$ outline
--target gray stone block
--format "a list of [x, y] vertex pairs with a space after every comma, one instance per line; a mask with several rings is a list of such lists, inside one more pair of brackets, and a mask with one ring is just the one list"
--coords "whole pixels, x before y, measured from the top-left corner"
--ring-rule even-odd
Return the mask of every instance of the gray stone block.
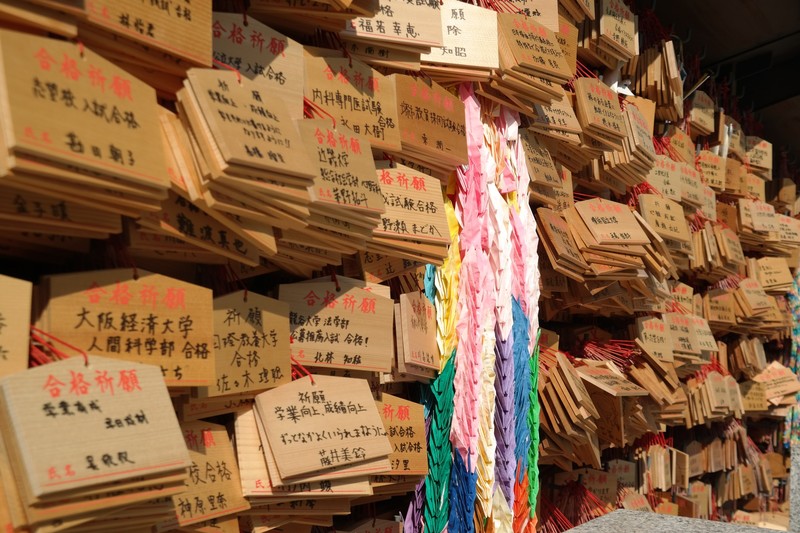
[[760, 531], [752, 526], [726, 523], [715, 521], [666, 515], [648, 512], [624, 510], [617, 510], [568, 531], [578, 533], [636, 533], [640, 532], [663, 533], [673, 532], [690, 533], [752, 533]]

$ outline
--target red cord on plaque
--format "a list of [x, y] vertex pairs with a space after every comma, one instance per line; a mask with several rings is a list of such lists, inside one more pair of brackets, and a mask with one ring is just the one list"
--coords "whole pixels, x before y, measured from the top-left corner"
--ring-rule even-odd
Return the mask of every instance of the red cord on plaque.
[[242, 83], [242, 77], [241, 72], [237, 69], [223, 62], [213, 58], [213, 66], [216, 68], [220, 69], [220, 68], [229, 70], [235, 72], [237, 76], [237, 80], [240, 86]]
[[292, 365], [292, 379], [301, 379], [302, 377], [309, 376], [312, 385], [315, 385], [315, 381], [312, 373], [304, 366], [292, 356], [290, 358]]
[[[31, 325], [30, 328], [32, 340], [40, 344], [50, 351], [60, 360], [69, 358], [69, 356], [56, 347], [53, 342], [61, 344], [69, 349], [79, 353], [84, 359], [85, 366], [89, 366], [88, 354], [84, 351], [49, 333]], [[44, 351], [36, 347], [36, 354], [35, 359], [43, 365], [51, 360], [43, 361], [42, 357], [48, 359]], [[32, 352], [34, 351], [32, 344]]]

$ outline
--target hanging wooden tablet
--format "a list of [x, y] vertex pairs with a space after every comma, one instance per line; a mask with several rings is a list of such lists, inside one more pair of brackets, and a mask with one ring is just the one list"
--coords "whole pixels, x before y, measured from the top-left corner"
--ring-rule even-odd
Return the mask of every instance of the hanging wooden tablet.
[[376, 252], [419, 261], [430, 259], [437, 262], [446, 256], [450, 233], [447, 225], [440, 182], [430, 176], [399, 164], [390, 165], [379, 162], [377, 172], [385, 207], [380, 224], [374, 231], [375, 238], [369, 247]]
[[319, 481], [303, 483], [291, 483], [281, 486], [274, 485], [270, 479], [263, 447], [270, 444], [261, 442], [255, 409], [250, 409], [237, 413], [235, 423], [236, 449], [242, 484], [242, 491], [254, 509], [267, 504], [302, 498], [325, 498], [366, 496], [371, 494], [371, 489], [367, 478], [341, 479], [320, 479]]
[[597, 22], [600, 42], [598, 44], [599, 48], [623, 60], [629, 60], [639, 52], [637, 33], [637, 22], [636, 18], [627, 6], [622, 2], [614, 0], [603, 0], [598, 4], [599, 15]]
[[[84, 491], [147, 476], [152, 486], [176, 473], [181, 481], [190, 462], [160, 371], [157, 367], [93, 356], [88, 356], [89, 366], [80, 355], [3, 378], [0, 382], [0, 391], [4, 398], [2, 416], [9, 453], [18, 459], [14, 462], [24, 499], [29, 502], [59, 503], [54, 494], [62, 499]], [[42, 432], [58, 435], [58, 439], [41, 439]], [[103, 439], [87, 439], [86, 435], [103, 434]]]
[[287, 304], [249, 291], [238, 291], [231, 294], [214, 299], [214, 343], [216, 363], [216, 379], [214, 385], [207, 389], [208, 396], [228, 395], [247, 392], [252, 393], [276, 387], [291, 380], [289, 345], [289, 308]]
[[428, 474], [427, 445], [425, 438], [425, 423], [422, 405], [402, 398], [383, 393], [379, 401], [375, 402], [386, 432], [392, 447], [392, 452], [389, 456], [391, 467], [390, 475], [412, 476]]
[[247, 20], [241, 14], [213, 12], [212, 21], [213, 49], [214, 59], [235, 69], [249, 79], [263, 82], [264, 86], [272, 88], [272, 93], [283, 99], [287, 110], [292, 118], [298, 120], [303, 118], [303, 49], [301, 44], [256, 20]]
[[279, 300], [289, 303], [291, 316], [290, 325], [292, 333], [291, 355], [304, 365], [325, 367], [388, 372], [391, 368], [394, 349], [391, 332], [393, 321], [393, 305], [390, 299], [357, 287], [344, 288], [338, 293], [333, 282], [280, 285]]
[[[142, 150], [157, 135], [158, 121], [154, 90], [91, 51], [69, 43], [5, 31], [0, 33], [0, 51], [3, 55], [3, 73], [6, 139], [10, 158], [8, 162], [9, 170], [13, 171], [19, 167], [25, 175], [60, 177], [54, 184], [75, 187], [79, 183], [90, 186], [114, 205], [118, 204], [114, 195], [103, 188], [131, 194], [135, 191], [142, 197], [153, 201], [164, 197], [168, 182], [162, 150]], [[76, 169], [65, 173], [60, 170], [65, 167]], [[44, 181], [41, 190], [49, 189]], [[63, 120], [53, 121], [55, 115]]]
[[621, 112], [618, 98], [615, 92], [603, 82], [595, 78], [579, 78], [574, 81], [576, 93], [576, 112], [584, 133], [608, 149], [622, 150], [622, 139], [627, 136], [627, 128]]
[[663, 317], [670, 330], [673, 347], [674, 352], [695, 356], [699, 356], [701, 352], [696, 332], [689, 316], [679, 313], [665, 313]]
[[702, 135], [709, 135], [713, 133], [715, 129], [715, 103], [704, 91], [696, 90], [692, 96], [690, 112], [689, 113], [689, 119], [691, 123], [691, 131], [693, 136]]
[[639, 210], [642, 216], [658, 234], [664, 238], [684, 242], [688, 242], [690, 238], [689, 230], [680, 205], [667, 198], [660, 198], [659, 196], [651, 194], [643, 194], [638, 196], [639, 204]]
[[681, 184], [681, 203], [690, 209], [699, 208], [703, 206], [701, 173], [695, 168], [694, 164], [678, 163], [677, 166]]
[[233, 446], [225, 426], [200, 421], [182, 423], [180, 427], [192, 462], [190, 469], [186, 492], [172, 498], [176, 518], [174, 522], [165, 526], [181, 527], [198, 524], [212, 518], [219, 518], [240, 513], [249, 509], [251, 504], [243, 497], [239, 471]]
[[573, 206], [574, 204], [572, 178], [572, 174], [566, 167], [554, 162], [557, 171], [560, 178], [559, 184], [555, 187], [551, 187], [539, 184], [531, 184], [530, 188], [531, 192], [531, 199], [536, 203], [541, 203], [551, 208], [557, 212], [560, 212]]
[[[191, 65], [211, 66], [211, 37], [206, 30], [211, 26], [211, 2], [207, 0], [197, 1], [191, 4], [143, 4], [134, 0], [110, 1], [106, 0], [82, 1], [80, 3], [87, 21], [91, 27], [91, 34], [97, 33], [116, 35], [147, 50], [151, 50], [166, 54]], [[89, 43], [90, 31], [88, 27], [81, 27], [80, 38]], [[128, 52], [133, 55], [139, 47]]]
[[700, 150], [698, 157], [698, 164], [708, 185], [716, 191], [720, 192], [725, 189], [725, 164], [727, 160], [707, 150]]
[[738, 160], [731, 158], [727, 158], [725, 161], [725, 192], [739, 196], [744, 196], [745, 186], [743, 182], [745, 180], [746, 172], [746, 168]]
[[[267, 437], [281, 475], [288, 478], [328, 470], [334, 467], [354, 464], [389, 455], [392, 450], [367, 383], [362, 380], [317, 375], [313, 378], [307, 377], [260, 394], [256, 398], [256, 412], [263, 422]], [[338, 432], [342, 436], [309, 440], [305, 438], [305, 432], [310, 430], [324, 435]], [[313, 456], [315, 461], [308, 461], [305, 453]]]
[[566, 222], [562, 217], [549, 209], [539, 208], [537, 212], [537, 217], [540, 222], [537, 226], [537, 231], [541, 238], [551, 264], [556, 271], [581, 282], [584, 280], [583, 276], [589, 268], [577, 246]]
[[6, 276], [0, 275], [0, 289], [5, 296], [0, 306], [0, 377], [24, 370], [28, 367], [29, 347], [30, 338], [29, 329], [31, 318], [32, 294], [33, 287], [30, 282]]
[[549, 102], [561, 95], [562, 91], [534, 79], [525, 79], [524, 75], [542, 78], [558, 85], [566, 83], [572, 75], [553, 31], [542, 25], [534, 19], [520, 14], [498, 13], [498, 20], [501, 72], [516, 73], [521, 75], [525, 84], [534, 83], [533, 87], [550, 94]]
[[678, 164], [665, 155], [656, 155], [655, 162], [646, 179], [649, 184], [656, 188], [665, 198], [679, 203], [681, 199], [682, 187], [680, 175], [678, 171]]
[[791, 243], [795, 245], [800, 244], [800, 220], [784, 215], [781, 214], [777, 215], [779, 226], [780, 241]]
[[384, 209], [381, 193], [381, 188], [375, 174], [375, 165], [371, 155], [369, 143], [361, 136], [348, 131], [338, 131], [332, 128], [330, 120], [303, 120], [298, 123], [301, 136], [309, 141], [305, 143], [309, 160], [313, 160], [318, 168], [317, 176], [308, 190], [314, 207], [318, 207], [319, 214], [341, 219], [368, 228], [375, 228]]
[[369, 42], [391, 43], [399, 46], [427, 51], [431, 48], [442, 46], [442, 9], [439, 3], [432, 0], [416, 3], [403, 2], [399, 0], [380, 0], [377, 13], [373, 16], [368, 18], [357, 18], [348, 22], [341, 34], [351, 39], [363, 40]]
[[670, 153], [675, 155], [682, 162], [690, 164], [694, 167], [695, 155], [694, 145], [691, 138], [682, 130], [673, 124], [670, 124], [666, 129], [664, 135], [664, 140], [669, 143]]
[[[340, 465], [320, 473], [313, 472], [307, 475], [294, 476], [289, 478], [281, 474], [264, 426], [262, 419], [256, 415], [256, 423], [261, 442], [262, 452], [266, 462], [270, 483], [277, 487], [293, 486], [302, 488], [310, 483], [338, 480], [351, 487], [344, 491], [342, 486], [337, 487], [337, 490], [327, 495], [333, 497], [337, 495], [351, 495], [355, 492], [363, 490], [364, 486], [369, 486], [369, 479], [368, 475], [381, 473], [389, 470], [390, 464], [387, 457], [383, 457], [367, 460], [350, 465]], [[304, 440], [308, 443], [308, 434]], [[257, 412], [257, 406], [253, 409]]]
[[[241, 76], [234, 72], [209, 69], [192, 69], [187, 74], [186, 88], [194, 95], [197, 110], [206, 123], [218, 152], [214, 157], [220, 168], [226, 174], [270, 177], [279, 181], [303, 184], [316, 174], [302, 151], [304, 141], [300, 136], [282, 99], [266, 99], [263, 85]], [[199, 125], [190, 120], [196, 135], [201, 131]]]
[[644, 232], [627, 206], [598, 198], [575, 203], [575, 209], [599, 244], [625, 244], [629, 245], [644, 244], [649, 244], [650, 240]]
[[438, 347], [436, 340], [436, 320], [434, 306], [425, 295], [417, 291], [400, 295], [400, 315], [402, 323], [402, 329], [404, 352], [403, 356], [405, 363], [435, 370], [439, 370]]
[[211, 290], [162, 275], [131, 269], [118, 269], [51, 276], [44, 280], [43, 294], [47, 302], [39, 322], [41, 329], [89, 353], [130, 361], [160, 366], [166, 382], [170, 387], [211, 386], [214, 382], [214, 352], [213, 347]]
[[[432, 47], [430, 52], [421, 54], [422, 70], [441, 83], [451, 81], [468, 79], [488, 81], [491, 70], [499, 67], [499, 61], [497, 23], [497, 12], [475, 5], [462, 3], [455, 0], [446, 0], [441, 6], [442, 45], [438, 47]], [[481, 33], [481, 38], [476, 40], [477, 31]]]
[[558, 173], [547, 149], [539, 141], [535, 133], [529, 129], [525, 129], [520, 132], [520, 138], [525, 156], [529, 174], [531, 179], [531, 183], [548, 187], [561, 187], [561, 178]]
[[661, 319], [654, 317], [646, 318], [642, 317], [637, 319], [637, 327], [638, 335], [636, 340], [638, 345], [649, 359], [655, 362], [657, 366], [668, 365], [674, 361], [673, 348], [670, 327]]
[[756, 136], [746, 136], [747, 160], [754, 172], [767, 181], [772, 181], [773, 148], [771, 143]]
[[392, 76], [395, 81], [399, 119], [398, 125], [401, 137], [401, 150], [405, 157], [435, 168], [445, 173], [453, 171], [456, 167], [467, 163], [467, 147], [464, 105], [459, 99], [434, 81], [428, 81], [422, 78], [397, 74]]
[[365, 137], [375, 149], [397, 152], [401, 150], [401, 141], [397, 103], [397, 95], [394, 79], [383, 75], [360, 61], [343, 58], [324, 57], [313, 57], [306, 53], [304, 62], [305, 76], [304, 96], [314, 104], [319, 106], [336, 118], [338, 125]]

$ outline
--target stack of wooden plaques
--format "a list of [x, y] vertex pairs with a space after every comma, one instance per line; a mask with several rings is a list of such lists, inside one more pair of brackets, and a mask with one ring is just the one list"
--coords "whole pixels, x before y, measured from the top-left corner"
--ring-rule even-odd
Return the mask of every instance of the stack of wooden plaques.
[[711, 135], [715, 130], [716, 125], [715, 116], [715, 112], [716, 106], [714, 100], [709, 97], [706, 93], [700, 90], [696, 90], [691, 97], [691, 106], [689, 112], [689, 119], [691, 123], [691, 137]]
[[726, 159], [719, 156], [708, 150], [699, 150], [697, 157], [697, 164], [698, 168], [702, 173], [707, 185], [717, 192], [721, 192], [725, 190], [726, 167]]
[[[518, 14], [500, 13], [498, 17], [500, 68], [494, 72], [492, 81], [489, 86], [479, 85], [478, 93], [500, 102], [509, 104], [512, 108], [531, 115], [535, 114], [532, 106], [537, 103], [546, 104], [562, 99], [564, 94], [562, 87], [572, 76], [554, 32], [530, 17]], [[535, 50], [536, 54], [531, 54], [531, 50]]]
[[561, 215], [549, 209], [539, 208], [537, 212], [537, 230], [551, 266], [556, 272], [582, 283], [589, 271], [589, 264], [584, 260], [567, 223]]
[[624, 148], [624, 141], [629, 135], [626, 123], [621, 110], [619, 100], [615, 92], [597, 78], [578, 78], [573, 82], [576, 90], [576, 113], [582, 129], [584, 141], [595, 147], [596, 151], [610, 150], [622, 152]]
[[604, 152], [602, 172], [612, 179], [617, 180], [628, 186], [634, 186], [645, 181], [655, 164], [656, 153], [653, 144], [651, 131], [647, 120], [639, 109], [635, 105], [627, 104], [623, 111], [627, 135], [624, 140], [624, 150]]
[[580, 29], [578, 55], [582, 61], [592, 64], [600, 63], [609, 68], [614, 69], [620, 64], [633, 60], [639, 55], [639, 48], [638, 22], [637, 18], [624, 3], [616, 0], [602, 0], [597, 3], [597, 16], [592, 19], [585, 19]]
[[541, 104], [534, 105], [536, 116], [532, 118], [531, 129], [537, 133], [560, 142], [568, 142], [575, 145], [580, 144], [580, 135], [582, 130], [572, 106], [570, 95], [565, 93], [563, 97], [556, 101], [552, 101], [549, 105]]
[[644, 267], [643, 257], [647, 255], [644, 245], [650, 244], [650, 239], [630, 209], [625, 205], [597, 198], [575, 203], [574, 207], [564, 212], [571, 234], [590, 266], [594, 279], [617, 280], [638, 277], [637, 270]]
[[255, 223], [255, 227], [246, 223], [242, 227], [264, 243], [259, 251], [265, 255], [276, 255], [272, 227], [287, 228], [305, 227], [308, 223], [310, 196], [309, 192], [319, 171], [312, 166], [297, 127], [280, 99], [267, 102], [257, 84], [232, 72], [194, 69], [189, 72], [183, 89], [178, 92], [179, 112], [192, 147], [191, 154], [201, 180], [198, 188], [209, 206]]
[[768, 181], [772, 180], [773, 151], [771, 143], [756, 136], [746, 136], [745, 140], [747, 152], [746, 156], [751, 172]]
[[583, 381], [573, 365], [561, 351], [547, 351], [540, 354], [548, 373], [540, 381], [539, 396], [542, 403], [542, 428], [552, 443], [553, 449], [549, 452], [599, 468], [600, 463], [597, 421], [600, 415]]
[[[3, 58], [4, 78], [3, 105], [7, 111], [3, 123], [4, 135], [0, 136], [0, 172], [4, 177], [0, 195], [5, 199], [0, 219], [7, 227], [24, 222], [29, 228], [56, 234], [103, 238], [122, 230], [120, 215], [135, 216], [142, 211], [157, 211], [168, 186], [164, 154], [157, 143], [154, 150], [141, 148], [159, 138], [158, 110], [153, 89], [90, 50], [66, 42], [4, 31], [0, 35], [0, 52]], [[101, 86], [93, 72], [103, 75]], [[51, 120], [53, 116], [65, 117], [60, 121]]]
[[[159, 367], [94, 356], [74, 357], [8, 376], [0, 380], [1, 409], [0, 468], [4, 492], [13, 512], [8, 527], [44, 531], [78, 527], [85, 531], [99, 531], [117, 528], [150, 527], [171, 517], [175, 511], [169, 497], [184, 492], [190, 459]], [[58, 435], [58, 439], [42, 438], [42, 434]], [[103, 438], [89, 439], [85, 436], [101, 434]]]
[[[520, 131], [519, 137], [525, 156], [525, 160], [532, 187], [539, 189], [563, 189], [562, 177], [560, 176], [548, 150], [531, 128]], [[571, 197], [571, 190], [568, 191]]]
[[629, 62], [623, 69], [623, 76], [628, 77], [633, 80], [632, 90], [637, 94], [656, 102], [656, 119], [676, 122], [683, 118], [683, 86], [674, 46], [673, 41], [664, 41], [657, 47], [645, 49], [635, 62]]
[[185, 133], [179, 119], [173, 114], [162, 108], [161, 121], [168, 173], [171, 187], [168, 198], [162, 203], [161, 213], [143, 213], [137, 222], [138, 229], [131, 224], [127, 226], [126, 237], [139, 258], [150, 249], [158, 248], [159, 253], [171, 253], [173, 257], [185, 260], [197, 260], [199, 252], [207, 255], [212, 263], [231, 260], [254, 267], [260, 263], [260, 255], [271, 255], [276, 250], [274, 239], [256, 238], [247, 231], [253, 229], [252, 225], [235, 219], [231, 215], [208, 206], [198, 194], [200, 180], [191, 159]]
[[[731, 373], [738, 378], [751, 379], [766, 369], [767, 365], [766, 354], [763, 345], [757, 338], [740, 335], [734, 339], [729, 344], [729, 364]], [[745, 390], [745, 400], [750, 395], [746, 394], [748, 387], [746, 381], [741, 388]], [[751, 410], [759, 411], [766, 410], [767, 406], [765, 405], [761, 408], [756, 408]], [[764, 396], [764, 401], [766, 404], [766, 399]]]
[[751, 378], [754, 382], [763, 384], [764, 390], [764, 394], [768, 402], [773, 405], [785, 404], [791, 401], [791, 397], [800, 391], [800, 383], [796, 380], [793, 372], [788, 368], [784, 366], [777, 361], [773, 361], [760, 372]]
[[[444, 11], [437, 0], [426, 0], [418, 2], [407, 2], [400, 0], [378, 0], [376, 11], [364, 17], [349, 20], [340, 34], [350, 49], [356, 43], [356, 57], [368, 62], [377, 55], [382, 67], [407, 68], [409, 60], [416, 64], [415, 70], [419, 69], [420, 55], [430, 53], [433, 48], [443, 47], [443, 26], [442, 21]], [[369, 54], [366, 50], [377, 48], [383, 52], [378, 54]], [[396, 54], [400, 62], [393, 60]]]
[[775, 296], [783, 295], [791, 290], [793, 282], [793, 278], [786, 258], [778, 257], [764, 257], [757, 259], [748, 259], [748, 271], [750, 277], [756, 277], [760, 282], [766, 293]]
[[[323, 249], [339, 254], [350, 254], [364, 250], [385, 211], [381, 187], [376, 177], [375, 164], [372, 158], [369, 142], [363, 137], [349, 131], [334, 129], [330, 120], [321, 119], [298, 121], [301, 138], [308, 140], [305, 145], [308, 161], [314, 161], [319, 171], [308, 191], [311, 199], [309, 223], [307, 227], [296, 226], [282, 229], [278, 242], [285, 245], [292, 244]], [[318, 254], [318, 266], [335, 263], [329, 258]], [[296, 256], [298, 250], [284, 252]]]
[[732, 332], [736, 324], [733, 293], [731, 289], [723, 288], [712, 288], [702, 294], [703, 306], [703, 315], [707, 320], [710, 328], [716, 333]]
[[[441, 4], [442, 43], [441, 47], [432, 47], [430, 52], [421, 55], [421, 70], [439, 83], [449, 85], [467, 80], [488, 83], [492, 72], [499, 68], [498, 25], [497, 12], [486, 8], [453, 0], [447, 0]], [[480, 33], [481, 39], [475, 38]]]
[[165, 96], [173, 97], [188, 69], [194, 67], [211, 67], [211, 36], [207, 30], [211, 23], [212, 0], [203, 0], [191, 4], [144, 4], [135, 0], [107, 1], [94, 1], [80, 0], [76, 2], [59, 2], [59, 8], [75, 16], [78, 22], [78, 38], [84, 43], [158, 90]]
[[745, 278], [739, 281], [738, 286], [734, 292], [735, 302], [736, 306], [735, 310], [738, 325], [743, 328], [742, 332], [746, 331], [750, 328], [757, 328], [770, 312], [774, 303], [773, 299], [765, 293], [761, 285], [756, 278]]
[[[268, 25], [296, 34], [302, 34], [308, 36], [319, 30], [334, 32], [339, 32], [351, 21], [357, 17], [368, 17], [375, 14], [378, 8], [377, 3], [367, 0], [353, 0], [345, 9], [340, 2], [296, 2], [286, 3], [275, 0], [251, 0], [247, 11], [248, 17], [253, 17]], [[241, 10], [241, 5], [234, 3], [228, 11], [235, 12]]]
[[459, 99], [434, 81], [428, 81], [418, 77], [393, 74], [396, 88], [399, 121], [398, 125], [401, 137], [401, 154], [404, 159], [412, 161], [425, 168], [432, 168], [437, 175], [449, 175], [457, 166], [467, 164], [467, 143], [464, 105]]
[[693, 261], [689, 268], [701, 278], [714, 283], [730, 276], [736, 276], [743, 272], [746, 260], [739, 237], [734, 231], [717, 223], [707, 222], [693, 234]]
[[387, 162], [379, 162], [375, 178], [380, 184], [385, 210], [371, 240], [366, 246], [370, 251], [410, 260], [440, 264], [447, 255], [450, 232], [447, 222], [440, 183], [437, 179], [408, 167]]
[[768, 253], [772, 251], [776, 245], [780, 247], [780, 230], [779, 221], [775, 214], [775, 207], [762, 201], [743, 198], [738, 200], [737, 204], [739, 220], [739, 236], [744, 250], [757, 252]]

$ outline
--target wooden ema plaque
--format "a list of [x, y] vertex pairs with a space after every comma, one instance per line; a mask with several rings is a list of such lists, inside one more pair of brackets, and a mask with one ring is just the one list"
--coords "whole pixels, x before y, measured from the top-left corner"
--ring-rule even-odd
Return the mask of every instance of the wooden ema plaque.
[[22, 371], [28, 367], [29, 347], [30, 340], [29, 329], [31, 318], [32, 292], [33, 288], [30, 282], [0, 275], [0, 291], [4, 296], [0, 304], [0, 377]]
[[0, 31], [0, 53], [2, 57], [2, 109], [9, 153], [61, 165], [67, 165], [113, 177], [141, 186], [146, 190], [164, 191], [168, 184], [165, 161], [162, 151], [145, 149], [158, 135], [158, 121], [155, 91], [115, 65], [88, 49], [81, 49], [75, 44], [6, 31]]
[[[263, 423], [267, 438], [281, 476], [287, 478], [318, 472], [388, 456], [392, 449], [373, 398], [366, 381], [355, 379], [317, 375], [300, 379], [278, 388], [262, 393], [256, 397], [256, 410]], [[311, 431], [320, 437], [308, 437], [306, 431]]]
[[212, 23], [213, 47], [214, 59], [232, 67], [249, 79], [261, 81], [272, 89], [272, 93], [282, 98], [291, 117], [298, 120], [303, 119], [303, 49], [301, 44], [252, 18], [247, 19], [246, 24], [243, 16], [238, 13], [222, 13], [214, 12]]
[[321, 107], [336, 118], [337, 125], [363, 136], [376, 148], [393, 152], [401, 152], [401, 139], [397, 103], [397, 93], [394, 78], [385, 76], [360, 61], [333, 57], [313, 57], [306, 53], [305, 62], [305, 95], [312, 103]]
[[341, 34], [349, 38], [371, 42], [378, 41], [419, 49], [429, 49], [433, 47], [441, 47], [443, 43], [441, 22], [442, 16], [442, 8], [437, 0], [427, 0], [411, 3], [400, 0], [379, 0], [377, 12], [372, 17], [356, 18], [348, 22]]
[[174, 279], [140, 270], [136, 273], [131, 269], [119, 269], [52, 276], [45, 280], [47, 303], [40, 320], [40, 328], [88, 353], [159, 366], [167, 384], [172, 387], [211, 386], [214, 381], [214, 360], [211, 290]]
[[[499, 68], [497, 22], [497, 13], [492, 10], [454, 0], [445, 0], [441, 5], [442, 35], [442, 45], [438, 48], [432, 48], [430, 52], [421, 54], [420, 60], [426, 64], [462, 66], [489, 70]], [[481, 39], [475, 38], [480, 33]]]
[[208, 29], [211, 25], [211, 0], [204, 0], [145, 3], [134, 0], [91, 0], [86, 3], [85, 13], [89, 22], [101, 29], [115, 33], [142, 45], [176, 57], [198, 66], [210, 66], [212, 44]]
[[423, 405], [384, 393], [380, 401], [376, 401], [376, 406], [383, 422], [385, 430], [392, 447], [392, 452], [389, 456], [391, 467], [390, 475], [411, 476], [428, 475], [427, 443], [425, 437], [425, 425]]
[[289, 346], [290, 335], [289, 324], [289, 307], [286, 303], [248, 291], [239, 291], [214, 299], [214, 339], [216, 380], [213, 386], [206, 388], [209, 397], [259, 391], [270, 389], [291, 381], [291, 368]]
[[[25, 480], [26, 498], [40, 497], [107, 484], [146, 475], [153, 476], [170, 472], [182, 472], [190, 463], [159, 367], [89, 355], [87, 367], [84, 357], [73, 357], [3, 378], [0, 382], [0, 393], [3, 397], [3, 412], [4, 434], [9, 435], [9, 451], [21, 461], [15, 464], [15, 472]], [[41, 438], [44, 433], [58, 438]], [[88, 434], [99, 437], [87, 439]]]
[[172, 497], [176, 518], [172, 523], [161, 525], [168, 527], [195, 525], [201, 526], [204, 521], [237, 514], [250, 509], [250, 503], [244, 498], [234, 448], [225, 426], [214, 424], [204, 421], [194, 421], [181, 423], [181, 431], [192, 462], [189, 472], [186, 493]]
[[344, 288], [338, 293], [333, 282], [319, 283], [302, 283], [280, 286], [279, 299], [290, 306], [290, 326], [292, 334], [291, 355], [304, 365], [387, 372], [391, 370], [394, 351], [392, 335], [393, 313], [393, 300], [357, 287]]

